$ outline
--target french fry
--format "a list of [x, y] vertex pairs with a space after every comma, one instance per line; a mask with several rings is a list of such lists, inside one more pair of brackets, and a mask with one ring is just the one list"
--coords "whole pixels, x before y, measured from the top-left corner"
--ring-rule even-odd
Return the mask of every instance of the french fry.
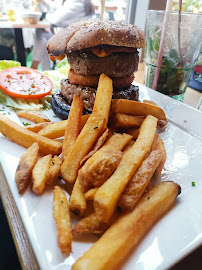
[[142, 197], [135, 210], [120, 217], [102, 236], [84, 255], [75, 262], [71, 270], [86, 269], [104, 270], [109, 269], [111, 270], [120, 268], [123, 261], [127, 258], [130, 253], [140, 242], [152, 227], [173, 205], [178, 195], [180, 194], [181, 190], [180, 186], [173, 182], [162, 182], [147, 193]]
[[33, 132], [37, 133], [46, 126], [51, 124], [53, 122], [42, 122], [44, 123], [40, 123], [26, 126], [24, 128]]
[[138, 138], [139, 132], [140, 131], [139, 128], [132, 128], [128, 130], [127, 129], [127, 134], [128, 134], [134, 137], [132, 138], [136, 140]]
[[89, 118], [79, 135], [76, 140], [71, 151], [69, 153], [62, 165], [60, 171], [62, 178], [66, 181], [70, 183], [74, 183], [76, 179], [78, 171], [80, 167], [80, 163], [83, 158], [87, 155], [99, 136], [102, 132], [106, 124], [106, 119], [101, 115], [94, 115], [92, 114]]
[[51, 161], [50, 163], [48, 176], [46, 182], [46, 184], [50, 185], [54, 183], [58, 178], [61, 164], [62, 164], [62, 160], [57, 156], [54, 156]]
[[150, 152], [154, 150], [156, 148], [159, 137], [159, 134], [156, 133], [153, 140], [150, 150]]
[[53, 209], [53, 216], [56, 223], [57, 229], [57, 238], [58, 246], [63, 254], [69, 255], [71, 251], [72, 236], [71, 227], [71, 223], [69, 207], [67, 199], [65, 193], [57, 186], [54, 187]]
[[31, 131], [25, 129], [9, 119], [9, 118], [3, 115], [0, 115], [0, 132], [6, 137], [12, 141], [26, 148], [29, 148], [36, 141], [39, 145], [39, 151], [40, 153], [45, 155], [49, 154], [58, 155], [61, 153], [62, 145], [61, 143], [44, 137], [38, 134]]
[[98, 189], [96, 186], [95, 188], [93, 188], [87, 191], [84, 195], [86, 200], [93, 200], [94, 198], [94, 196]]
[[85, 178], [85, 182], [89, 182], [93, 184], [93, 186], [98, 187], [102, 185], [112, 174], [118, 166], [122, 158], [123, 154], [123, 152], [119, 150], [115, 150], [108, 145], [109, 146], [104, 146], [99, 150], [86, 162], [85, 171], [81, 178], [80, 179], [80, 183], [84, 192], [86, 192], [85, 188], [82, 186], [83, 178]]
[[99, 80], [95, 101], [92, 114], [95, 114], [104, 116], [106, 120], [106, 126], [108, 122], [108, 121], [111, 104], [113, 88], [112, 85], [112, 81], [109, 77], [104, 74], [101, 74]]
[[[157, 129], [161, 129], [165, 127], [165, 126], [168, 122], [168, 121], [167, 117], [165, 120], [158, 120], [157, 127]], [[149, 100], [143, 100], [144, 103], [150, 104], [156, 106], [160, 107], [154, 102]]]
[[164, 111], [159, 107], [152, 104], [144, 103], [122, 99], [113, 99], [112, 102], [111, 111], [115, 113], [121, 113], [131, 115], [144, 116], [151, 115], [161, 120], [165, 120], [166, 118]]
[[[43, 136], [48, 138], [53, 139], [59, 138], [64, 136], [66, 127], [68, 120], [64, 120], [62, 121], [53, 123], [45, 127], [41, 130], [37, 133]], [[80, 130], [81, 130], [87, 121], [90, 115], [83, 115], [81, 118], [81, 123]]]
[[84, 233], [90, 233], [99, 234], [105, 232], [109, 227], [109, 225], [99, 221], [96, 214], [94, 213], [93, 213], [88, 216], [80, 220], [74, 227], [72, 231], [73, 236], [78, 236]]
[[70, 111], [66, 127], [64, 139], [62, 149], [62, 162], [66, 158], [68, 154], [71, 150], [79, 134], [80, 130], [81, 117], [83, 108], [83, 102], [79, 96], [78, 95], [74, 95], [74, 96]]
[[121, 113], [115, 113], [113, 116], [113, 125], [118, 128], [127, 128], [140, 127], [145, 118], [141, 116], [137, 116], [129, 115]]
[[110, 146], [112, 149], [117, 150], [121, 150], [129, 143], [132, 138], [133, 137], [125, 133], [122, 134], [118, 133], [114, 133], [106, 142], [104, 145], [105, 146]]
[[32, 171], [32, 170], [36, 163], [37, 162], [39, 147], [38, 143], [33, 143], [28, 149], [21, 157], [15, 174], [15, 180], [18, 190], [19, 194], [23, 194], [26, 189], [31, 181]]
[[159, 150], [155, 150], [150, 153], [150, 154], [143, 162], [135, 174], [126, 187], [120, 198], [118, 202], [118, 204], [121, 208], [121, 210], [126, 211], [132, 211], [135, 207], [142, 196], [152, 177], [161, 160], [162, 156], [160, 151]]
[[45, 187], [45, 184], [47, 180], [49, 173], [49, 168], [52, 157], [52, 155], [50, 154], [46, 156], [45, 156], [38, 160], [34, 167], [32, 171], [32, 176], [33, 186], [32, 188], [35, 194], [38, 195], [42, 194], [43, 191]]
[[158, 120], [157, 127], [159, 130], [165, 127], [168, 122], [168, 119], [164, 119], [166, 120]]
[[50, 122], [50, 120], [45, 114], [35, 111], [24, 111], [22, 110], [17, 113], [18, 117], [21, 117], [27, 119], [36, 123]]
[[109, 130], [107, 127], [106, 129], [103, 133], [98, 139], [92, 150], [81, 160], [80, 165], [81, 166], [96, 152], [101, 148], [105, 141], [108, 135], [109, 131]]
[[84, 233], [91, 233], [98, 234], [103, 233], [117, 220], [120, 215], [120, 212], [116, 211], [115, 211], [112, 216], [108, 223], [104, 223], [98, 219], [96, 213], [93, 213], [79, 221], [74, 227], [72, 231], [73, 236], [77, 236], [76, 237]]
[[70, 204], [69, 204], [71, 212], [72, 212], [76, 215], [81, 217], [86, 209], [87, 208], [86, 201], [85, 197], [80, 187], [79, 180], [79, 173], [78, 176], [74, 185], [70, 200]]
[[157, 118], [150, 115], [148, 115], [141, 126], [139, 135], [137, 139], [131, 149], [125, 152], [120, 163], [118, 167], [111, 177], [99, 188], [94, 197], [94, 208], [97, 215], [103, 222], [108, 222], [113, 213], [117, 203], [124, 189], [128, 183], [139, 167], [142, 162], [149, 151], [156, 132]]
[[159, 140], [157, 144], [155, 149], [158, 150], [160, 150], [162, 154], [162, 158], [160, 163], [155, 172], [155, 174], [160, 175], [166, 161], [166, 152], [164, 144], [165, 143], [161, 140]]
[[130, 141], [132, 137], [127, 134], [123, 134], [115, 133], [110, 139], [106, 141], [105, 145], [101, 148], [88, 159], [80, 171], [80, 184], [81, 188], [84, 193], [92, 186], [101, 186], [110, 176], [117, 167], [121, 159], [123, 154], [121, 151], [124, 147]]

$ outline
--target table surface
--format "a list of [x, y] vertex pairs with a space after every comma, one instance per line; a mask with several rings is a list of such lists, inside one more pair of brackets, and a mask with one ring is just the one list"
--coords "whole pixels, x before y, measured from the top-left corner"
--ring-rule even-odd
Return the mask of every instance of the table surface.
[[[28, 270], [38, 270], [40, 269], [35, 256], [23, 224], [14, 200], [7, 182], [3, 171], [0, 164], [0, 193], [5, 210], [11, 231], [17, 251], [22, 268]], [[196, 269], [201, 269], [201, 265], [202, 247], [200, 247], [190, 255], [173, 267], [172, 270], [193, 269], [198, 270]], [[195, 108], [196, 108], [199, 101], [202, 96], [202, 94], [190, 88], [187, 88], [183, 103], [187, 104]], [[138, 83], [143, 83], [144, 77], [144, 66], [141, 62], [138, 72], [135, 75], [135, 81], [140, 82]]]
[[12, 21], [14, 22], [6, 20], [4, 21], [5, 20], [0, 20], [0, 28], [50, 28], [51, 24], [45, 21], [40, 21], [36, 24], [28, 24], [23, 22], [23, 20], [17, 21]]

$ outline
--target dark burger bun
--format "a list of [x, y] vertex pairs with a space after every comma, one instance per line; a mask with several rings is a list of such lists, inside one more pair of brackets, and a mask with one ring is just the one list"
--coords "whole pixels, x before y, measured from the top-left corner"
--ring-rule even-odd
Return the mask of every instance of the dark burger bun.
[[81, 21], [73, 24], [61, 31], [57, 34], [50, 38], [47, 45], [47, 50], [50, 55], [57, 56], [88, 48], [94, 47], [100, 45], [107, 45], [128, 47], [139, 48], [144, 48], [146, 43], [143, 31], [136, 26], [122, 22], [111, 21], [107, 20], [92, 19], [92, 20]]
[[[58, 90], [52, 95], [51, 100], [51, 105], [52, 109], [56, 116], [62, 120], [64, 120], [68, 119], [69, 114], [71, 107], [71, 105], [69, 105], [67, 100], [66, 99], [62, 94], [60, 90]], [[90, 114], [91, 112], [84, 109], [82, 114]]]

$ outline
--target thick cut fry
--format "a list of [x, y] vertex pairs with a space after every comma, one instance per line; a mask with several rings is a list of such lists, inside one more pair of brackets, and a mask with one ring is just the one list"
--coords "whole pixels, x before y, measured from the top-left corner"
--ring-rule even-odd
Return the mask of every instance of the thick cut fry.
[[144, 103], [122, 99], [114, 99], [113, 101], [112, 99], [112, 104], [111, 111], [116, 113], [123, 113], [127, 114], [132, 115], [144, 116], [151, 115], [161, 120], [165, 120], [166, 118], [164, 111], [159, 107], [152, 104]]
[[153, 140], [151, 147], [150, 152], [154, 150], [155, 149], [159, 138], [159, 134], [156, 133]]
[[18, 166], [16, 170], [15, 176], [15, 180], [18, 190], [18, 191], [20, 194], [24, 193], [24, 192], [28, 186], [31, 180], [32, 172], [32, 170], [36, 163], [37, 162], [39, 147], [38, 143], [33, 143], [33, 145], [29, 147], [27, 151], [21, 156]]
[[53, 209], [53, 216], [56, 223], [57, 229], [57, 238], [58, 246], [63, 254], [69, 255], [71, 251], [72, 236], [71, 227], [71, 221], [69, 207], [67, 199], [65, 193], [57, 186], [54, 187]]
[[168, 122], [168, 119], [164, 119], [166, 120], [158, 120], [157, 127], [159, 130], [165, 127]]
[[32, 124], [34, 125], [29, 125], [25, 127], [24, 128], [33, 132], [37, 133], [46, 126], [51, 124], [53, 122], [42, 122], [44, 123]]
[[122, 263], [130, 253], [140, 242], [152, 227], [173, 205], [180, 191], [180, 186], [173, 182], [163, 182], [146, 193], [142, 198], [133, 212], [124, 215], [119, 218], [104, 234], [83, 256], [76, 261], [71, 270], [85, 269], [108, 270], [119, 269]]
[[6, 137], [12, 141], [26, 148], [29, 148], [36, 141], [39, 145], [39, 151], [40, 153], [45, 155], [49, 154], [58, 155], [61, 153], [62, 145], [61, 143], [44, 137], [38, 134], [31, 131], [25, 129], [9, 119], [9, 118], [3, 115], [0, 115], [0, 132]]
[[71, 212], [72, 212], [76, 215], [81, 217], [86, 209], [87, 208], [86, 201], [85, 197], [80, 187], [79, 180], [79, 173], [78, 176], [74, 185], [70, 200], [70, 204], [69, 204]]
[[18, 117], [21, 117], [27, 119], [36, 123], [50, 122], [50, 120], [45, 114], [35, 111], [22, 111], [24, 110], [17, 112]]
[[84, 233], [92, 233], [99, 234], [105, 232], [109, 227], [109, 225], [99, 221], [96, 214], [94, 213], [93, 213], [79, 221], [74, 227], [72, 231], [73, 236], [78, 236]]
[[127, 134], [128, 134], [134, 137], [132, 138], [136, 140], [138, 138], [139, 132], [140, 131], [139, 128], [132, 128], [128, 130], [127, 129]]
[[162, 155], [162, 158], [160, 163], [155, 172], [155, 174], [160, 175], [166, 161], [166, 152], [164, 144], [165, 143], [161, 140], [159, 140], [157, 144], [155, 149], [161, 151]]
[[112, 174], [114, 171], [118, 166], [122, 158], [123, 154], [121, 151], [112, 149], [110, 146], [103, 146], [100, 150], [95, 153], [87, 162], [87, 163], [84, 175], [83, 175], [85, 179], [89, 182], [93, 184], [93, 186], [98, 187], [102, 185]]
[[101, 74], [99, 80], [95, 101], [93, 109], [93, 114], [101, 115], [105, 117], [106, 121], [106, 125], [107, 125], [109, 116], [110, 106], [111, 108], [112, 92], [113, 92], [112, 81], [109, 77], [104, 74]]
[[94, 208], [97, 215], [102, 221], [107, 222], [112, 215], [119, 199], [124, 189], [130, 180], [137, 170], [147, 154], [150, 150], [151, 145], [155, 135], [157, 122], [157, 118], [153, 117], [154, 116], [148, 115], [144, 121], [140, 129], [140, 133], [136, 141], [130, 150], [126, 151], [123, 156], [121, 161], [118, 167], [114, 173], [98, 190], [95, 195], [94, 200]]
[[133, 138], [127, 134], [122, 134], [116, 133], [105, 143], [106, 144], [90, 157], [80, 171], [80, 184], [81, 188], [84, 193], [92, 186], [101, 186], [110, 176], [117, 167], [122, 157], [122, 148]]
[[60, 171], [62, 178], [66, 181], [70, 183], [74, 183], [76, 179], [78, 171], [80, 167], [80, 163], [83, 158], [87, 155], [99, 136], [100, 136], [106, 123], [106, 119], [101, 115], [94, 115], [92, 114], [89, 118], [87, 122], [77, 138], [74, 144], [72, 149], [69, 153], [62, 165]]
[[94, 198], [95, 193], [97, 192], [98, 188], [96, 187], [97, 188], [93, 188], [87, 191], [84, 195], [86, 200], [93, 200]]
[[79, 96], [78, 95], [74, 95], [73, 101], [71, 107], [68, 119], [66, 128], [65, 133], [62, 149], [62, 160], [64, 161], [68, 154], [71, 150], [79, 134], [80, 130], [81, 117], [83, 108], [83, 102]]
[[32, 174], [33, 187], [32, 188], [33, 190], [36, 195], [40, 195], [43, 191], [45, 187], [45, 184], [47, 180], [49, 173], [49, 168], [52, 157], [52, 155], [50, 154], [46, 156], [45, 156], [38, 160], [36, 164], [33, 169]]
[[92, 150], [81, 160], [80, 165], [81, 166], [96, 152], [100, 149], [106, 140], [107, 136], [108, 136], [109, 130], [107, 127], [106, 129], [103, 133], [99, 138], [95, 144]]
[[54, 182], [58, 180], [59, 173], [61, 164], [62, 164], [62, 160], [57, 156], [54, 156], [51, 161], [50, 164], [48, 176], [46, 182], [46, 184], [50, 185], [54, 183]]
[[[40, 129], [39, 134], [43, 136], [48, 138], [53, 139], [59, 138], [64, 136], [66, 127], [68, 120], [64, 120], [62, 121], [53, 123], [45, 127], [41, 130]], [[83, 115], [81, 118], [81, 123], [80, 130], [81, 130], [87, 121], [90, 115]]]
[[104, 223], [98, 219], [96, 213], [93, 213], [79, 221], [74, 227], [72, 231], [72, 234], [75, 236], [82, 235], [80, 234], [87, 233], [91, 233], [98, 234], [103, 233], [117, 220], [120, 215], [120, 212], [116, 211], [115, 211], [110, 219], [108, 223]]
[[104, 145], [106, 146], [110, 146], [112, 149], [117, 150], [121, 150], [129, 143], [132, 138], [133, 137], [125, 133], [122, 134], [118, 133], [114, 133], [106, 142]]
[[121, 210], [126, 211], [132, 211], [135, 207], [142, 196], [152, 177], [155, 171], [161, 160], [162, 156], [160, 151], [159, 150], [155, 150], [151, 152], [151, 153], [143, 162], [136, 173], [135, 174], [126, 187], [120, 198], [118, 202], [118, 204], [121, 208]]
[[118, 128], [127, 128], [140, 127], [145, 118], [141, 116], [137, 116], [129, 115], [121, 113], [115, 113], [111, 121], [113, 121], [113, 125]]

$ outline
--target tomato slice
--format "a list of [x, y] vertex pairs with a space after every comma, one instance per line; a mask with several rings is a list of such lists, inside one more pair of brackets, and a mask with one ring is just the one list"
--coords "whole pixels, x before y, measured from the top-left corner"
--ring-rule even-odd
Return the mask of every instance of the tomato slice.
[[0, 88], [2, 91], [10, 96], [19, 98], [32, 99], [36, 99], [41, 98], [49, 94], [52, 90], [53, 85], [51, 81], [48, 77], [41, 73], [33, 69], [25, 67], [11, 67], [0, 72]]

